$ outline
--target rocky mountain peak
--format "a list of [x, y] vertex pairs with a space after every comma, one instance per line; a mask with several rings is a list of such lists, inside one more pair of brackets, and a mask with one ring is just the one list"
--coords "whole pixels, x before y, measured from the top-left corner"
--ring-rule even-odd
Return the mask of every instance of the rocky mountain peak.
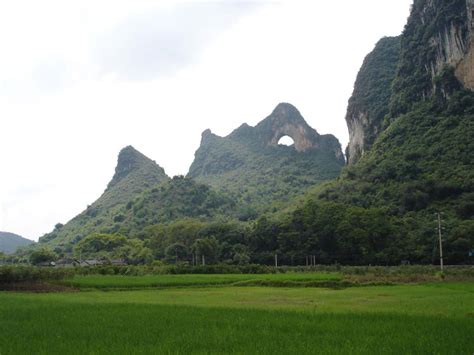
[[214, 138], [217, 136], [209, 129], [206, 129], [206, 130], [202, 132], [201, 137], [201, 145], [204, 145], [210, 142]]
[[132, 146], [127, 146], [120, 151], [118, 156], [117, 165], [115, 169], [115, 173], [111, 181], [108, 186], [108, 189], [116, 185], [120, 181], [126, 177], [131, 173], [147, 167], [154, 168], [158, 168], [162, 170], [156, 163], [141, 153]]
[[342, 151], [339, 142], [334, 136], [330, 135], [322, 136], [307, 123], [299, 111], [292, 105], [288, 103], [281, 103], [273, 110], [272, 114], [258, 124], [255, 128], [262, 143], [266, 146], [277, 146], [280, 139], [285, 136], [291, 137], [295, 143], [294, 146], [297, 152], [304, 152], [312, 150], [328, 150], [333, 152], [338, 159], [343, 159]]
[[275, 120], [280, 119], [284, 119], [289, 120], [293, 119], [300, 120], [304, 121], [304, 120], [300, 113], [295, 106], [292, 105], [288, 103], [279, 103], [273, 111], [270, 117]]

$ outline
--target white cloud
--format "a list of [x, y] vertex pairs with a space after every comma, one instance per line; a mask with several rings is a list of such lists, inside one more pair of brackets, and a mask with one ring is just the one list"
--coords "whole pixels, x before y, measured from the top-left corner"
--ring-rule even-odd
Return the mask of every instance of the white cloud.
[[153, 79], [160, 75], [169, 76], [181, 68], [193, 62], [204, 48], [221, 32], [232, 25], [239, 17], [248, 13], [257, 7], [256, 3], [234, 2], [230, 3], [214, 2], [189, 3], [180, 4], [170, 8], [149, 9], [143, 13], [130, 16], [109, 31], [102, 34], [96, 44], [95, 53], [102, 73], [114, 73], [124, 79], [135, 79], [148, 80]]
[[[224, 136], [244, 122], [254, 125], [267, 116], [280, 101], [289, 102], [297, 106], [310, 125], [320, 132], [335, 134], [345, 147], [348, 137], [344, 116], [354, 81], [363, 59], [381, 36], [400, 34], [407, 16], [410, 0], [372, 0], [327, 2], [290, 0], [268, 3], [264, 6], [249, 5], [244, 9], [235, 10], [236, 2], [195, 2], [118, 0], [114, 1], [20, 1], [0, 2], [0, 41], [2, 48], [0, 59], [0, 158], [2, 169], [0, 176], [0, 229], [35, 238], [52, 229], [56, 222], [66, 222], [100, 195], [113, 174], [117, 152], [130, 143], [164, 167], [169, 174], [186, 174], [200, 141], [200, 133], [207, 128]], [[161, 56], [165, 49], [178, 51], [178, 56]], [[153, 23], [155, 17], [161, 21]]]

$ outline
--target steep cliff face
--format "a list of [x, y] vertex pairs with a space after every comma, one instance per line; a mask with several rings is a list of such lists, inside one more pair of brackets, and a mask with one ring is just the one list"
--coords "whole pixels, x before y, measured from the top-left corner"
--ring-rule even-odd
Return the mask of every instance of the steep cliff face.
[[[474, 246], [474, 127], [474, 93], [472, 89], [472, 18], [473, 0], [415, 0], [410, 17], [401, 38], [400, 57], [392, 87], [389, 110], [381, 130], [380, 121], [364, 124], [363, 109], [349, 111], [349, 127], [352, 131], [349, 159], [353, 159], [358, 147], [365, 147], [362, 137], [372, 131], [377, 133], [374, 142], [357, 161], [344, 170], [339, 179], [315, 191], [315, 198], [343, 205], [377, 209], [385, 215], [390, 217], [393, 228], [393, 248], [401, 251], [400, 257], [421, 262], [430, 262], [433, 248], [433, 212], [444, 211], [447, 225], [451, 226], [445, 237], [445, 252], [450, 254], [453, 260], [465, 260], [465, 251]], [[359, 141], [353, 138], [360, 134]]]
[[415, 0], [412, 10], [403, 34], [401, 43], [402, 49], [397, 75], [393, 87], [393, 95], [391, 101], [391, 116], [395, 119], [398, 115], [408, 112], [416, 102], [429, 99], [436, 96], [446, 99], [461, 86], [470, 89], [474, 89], [472, 32], [473, 22], [474, 0]]
[[391, 85], [395, 77], [398, 62], [400, 53], [400, 37], [387, 37], [379, 41], [373, 51], [366, 57], [357, 77], [352, 96], [349, 101], [346, 119], [349, 131], [350, 139], [346, 152], [349, 166], [358, 161], [365, 151], [369, 149], [381, 131], [384, 117], [388, 112], [388, 107], [390, 100], [391, 92]]
[[364, 153], [368, 151], [378, 136], [389, 124], [383, 118], [389, 113], [392, 121], [402, 114], [409, 112], [417, 102], [428, 100], [435, 97], [439, 100], [444, 101], [461, 88], [474, 90], [474, 0], [415, 0], [412, 10], [403, 34], [400, 38], [384, 38], [376, 46], [373, 52], [367, 56], [361, 69], [354, 87], [354, 92], [349, 102], [346, 120], [348, 125], [350, 141], [346, 151], [349, 166], [356, 163]]
[[[280, 207], [302, 193], [309, 187], [338, 176], [345, 162], [339, 141], [333, 135], [321, 135], [308, 125], [297, 109], [289, 104], [279, 104], [269, 116], [254, 127], [244, 124], [226, 137], [220, 137], [207, 130], [203, 133], [201, 144], [195, 155], [195, 159], [189, 170], [188, 176], [230, 194], [238, 201], [241, 208], [241, 219], [246, 219], [259, 213]], [[284, 136], [290, 136], [294, 141], [294, 145], [290, 147], [279, 145], [279, 139]]]
[[[433, 78], [440, 74], [444, 67], [448, 65], [455, 68], [455, 75], [465, 88], [474, 89], [474, 49], [472, 32], [474, 28], [474, 0], [467, 0], [463, 5], [463, 1], [453, 2], [453, 9], [459, 10], [458, 17], [454, 17], [444, 24], [444, 29], [440, 29], [436, 35], [430, 38], [430, 43], [436, 50], [435, 59], [430, 66], [432, 77]], [[425, 5], [420, 15], [423, 21], [432, 23], [434, 21], [433, 16], [436, 12], [436, 3], [430, 2]], [[465, 11], [463, 9], [464, 5]]]
[[474, 15], [474, 0], [467, 0], [467, 12], [468, 24], [467, 22], [468, 34], [467, 39], [459, 36], [459, 31], [453, 25], [448, 36], [450, 39], [448, 43], [449, 53], [456, 53], [455, 59], [453, 63], [456, 67], [456, 77], [463, 83], [464, 87], [474, 90]]

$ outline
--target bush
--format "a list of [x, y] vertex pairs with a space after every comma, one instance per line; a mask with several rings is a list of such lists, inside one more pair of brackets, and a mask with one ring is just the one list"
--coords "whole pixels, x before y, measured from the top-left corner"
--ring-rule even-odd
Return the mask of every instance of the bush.
[[58, 257], [56, 253], [51, 250], [46, 248], [44, 248], [33, 251], [30, 256], [30, 262], [34, 265], [38, 265], [42, 263], [48, 263], [57, 260]]
[[2, 266], [0, 269], [0, 284], [16, 283], [25, 282], [35, 282], [46, 281], [61, 280], [70, 277], [74, 275], [74, 269], [62, 269], [44, 268], [25, 266]]

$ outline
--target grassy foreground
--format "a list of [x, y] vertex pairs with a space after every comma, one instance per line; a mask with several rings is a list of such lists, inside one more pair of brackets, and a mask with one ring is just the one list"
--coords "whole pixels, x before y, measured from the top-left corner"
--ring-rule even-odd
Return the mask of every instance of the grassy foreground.
[[114, 289], [129, 289], [152, 288], [169, 287], [226, 285], [240, 283], [242, 284], [254, 282], [272, 282], [276, 284], [283, 282], [299, 282], [301, 283], [319, 281], [341, 281], [342, 275], [335, 273], [286, 273], [284, 274], [193, 274], [171, 275], [167, 274], [163, 275], [127, 276], [119, 275], [76, 275], [71, 279], [66, 280], [60, 283], [69, 286], [81, 288]]
[[291, 353], [360, 354], [421, 354], [427, 353], [450, 354], [472, 354], [474, 349], [472, 338], [474, 331], [474, 283], [435, 283], [423, 285], [382, 286], [333, 290], [318, 288], [220, 287], [159, 289], [155, 290], [113, 291], [106, 292], [98, 291], [48, 294], [0, 293], [0, 354], [89, 354], [194, 353], [287, 354]]

